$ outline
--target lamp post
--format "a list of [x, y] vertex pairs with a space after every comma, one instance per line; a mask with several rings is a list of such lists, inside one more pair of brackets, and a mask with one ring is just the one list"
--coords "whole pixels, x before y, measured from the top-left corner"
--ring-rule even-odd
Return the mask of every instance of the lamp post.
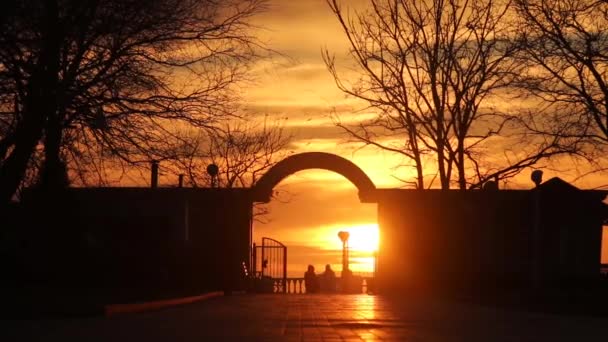
[[215, 188], [219, 186], [218, 178], [219, 168], [217, 165], [212, 163], [207, 166], [207, 172], [211, 178], [211, 188]]
[[342, 257], [342, 262], [341, 285], [341, 291], [344, 293], [349, 293], [351, 288], [352, 273], [349, 269], [349, 248], [348, 246], [349, 232], [345, 231], [339, 231], [338, 236], [342, 242], [343, 246]]
[[343, 246], [342, 255], [342, 273], [344, 274], [345, 271], [348, 271], [349, 267], [349, 257], [348, 253], [349, 253], [348, 243], [349, 235], [350, 235], [348, 231], [339, 231], [338, 236], [342, 242]]
[[158, 177], [159, 167], [159, 163], [157, 160], [153, 160], [151, 163], [151, 188], [157, 188], [158, 186]]

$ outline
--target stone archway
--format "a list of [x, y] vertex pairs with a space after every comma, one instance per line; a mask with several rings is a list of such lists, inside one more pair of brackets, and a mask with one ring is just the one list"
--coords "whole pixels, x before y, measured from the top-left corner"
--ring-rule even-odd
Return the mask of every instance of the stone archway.
[[307, 152], [290, 156], [276, 164], [265, 173], [256, 183], [253, 187], [253, 201], [266, 203], [270, 201], [274, 187], [285, 178], [299, 171], [310, 169], [322, 169], [335, 172], [343, 176], [356, 186], [359, 192], [359, 197], [362, 203], [375, 203], [375, 192], [376, 188], [374, 184], [370, 179], [357, 165], [346, 159], [333, 154], [321, 152]]

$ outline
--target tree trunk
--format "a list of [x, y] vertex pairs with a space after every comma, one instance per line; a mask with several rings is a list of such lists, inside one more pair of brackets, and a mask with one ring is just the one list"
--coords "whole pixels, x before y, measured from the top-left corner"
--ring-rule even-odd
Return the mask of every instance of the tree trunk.
[[437, 144], [437, 158], [438, 170], [440, 178], [441, 188], [442, 190], [446, 190], [450, 188], [450, 180], [447, 176], [445, 161], [445, 155], [444, 146], [442, 142], [441, 144]]
[[465, 169], [465, 165], [464, 146], [463, 139], [465, 138], [459, 138], [457, 153], [457, 158], [456, 163], [458, 174], [458, 179], [459, 189], [463, 190], [467, 189]]
[[413, 154], [416, 167], [417, 177], [417, 189], [423, 190], [425, 188], [424, 179], [424, 171], [422, 163], [420, 150], [416, 138], [415, 132], [411, 129], [409, 132], [410, 139], [409, 137], [409, 144]]
[[61, 157], [62, 131], [62, 126], [61, 117], [57, 111], [55, 111], [47, 118], [47, 124], [45, 128], [45, 137], [44, 144], [45, 148], [44, 153], [45, 157], [40, 178], [40, 186], [46, 190], [52, 190], [61, 189], [67, 187], [68, 181], [65, 164]]
[[45, 2], [45, 7], [46, 18], [44, 35], [40, 39], [41, 43], [41, 49], [36, 67], [29, 80], [26, 98], [24, 102], [23, 120], [19, 125], [14, 147], [9, 156], [0, 167], [0, 207], [9, 203], [23, 180], [31, 157], [43, 134], [46, 119], [57, 115], [56, 91], [58, 83], [60, 40], [58, 18], [58, 8], [57, 1], [50, 0]]
[[419, 154], [417, 152], [415, 163], [416, 161], [417, 181], [417, 189], [423, 190], [425, 188], [424, 181], [423, 167], [422, 164]]
[[0, 168], [0, 207], [8, 204], [17, 190], [23, 179], [32, 154], [42, 135], [43, 128], [42, 115], [34, 115], [33, 119], [31, 113], [24, 113], [29, 116], [23, 123], [23, 127], [20, 131], [16, 140], [14, 147], [9, 156], [2, 164]]

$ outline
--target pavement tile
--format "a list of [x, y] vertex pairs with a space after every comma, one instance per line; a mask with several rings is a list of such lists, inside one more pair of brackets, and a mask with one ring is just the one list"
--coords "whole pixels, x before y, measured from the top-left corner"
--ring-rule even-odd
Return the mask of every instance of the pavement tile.
[[52, 341], [202, 341], [442, 341], [552, 341], [608, 341], [608, 317], [592, 317], [562, 316], [504, 310], [459, 303], [365, 295], [237, 295], [210, 299], [206, 301], [152, 312], [127, 314], [110, 317], [78, 318], [47, 320], [28, 320], [0, 321], [0, 341], [33, 341], [37, 340]]

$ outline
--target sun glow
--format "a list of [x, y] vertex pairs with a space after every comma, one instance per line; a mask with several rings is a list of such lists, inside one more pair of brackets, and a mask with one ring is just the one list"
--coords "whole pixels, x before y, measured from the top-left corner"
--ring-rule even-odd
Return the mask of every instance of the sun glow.
[[350, 232], [349, 243], [350, 251], [373, 252], [378, 250], [379, 240], [379, 233], [378, 224], [373, 223], [369, 224], [354, 225], [347, 227], [343, 230]]

